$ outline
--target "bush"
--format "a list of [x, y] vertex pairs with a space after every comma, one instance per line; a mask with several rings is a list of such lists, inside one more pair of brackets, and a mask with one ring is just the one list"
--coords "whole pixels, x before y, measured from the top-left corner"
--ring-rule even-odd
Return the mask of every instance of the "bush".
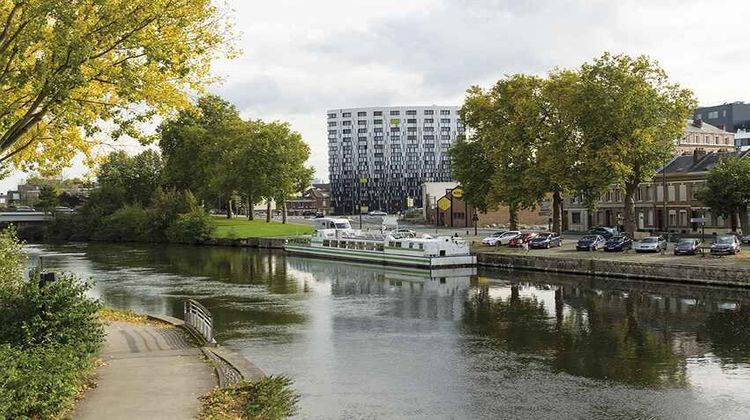
[[20, 246], [12, 230], [0, 233], [0, 344], [0, 418], [49, 418], [59, 416], [61, 412], [71, 407], [75, 397], [85, 385], [92, 370], [95, 356], [102, 344], [104, 336], [102, 326], [96, 315], [100, 305], [86, 296], [88, 286], [71, 277], [64, 277], [54, 282], [41, 286], [37, 278], [26, 281], [23, 276], [24, 265], [21, 259]]
[[217, 388], [211, 393], [201, 398], [203, 408], [198, 418], [215, 420], [222, 419], [235, 419], [239, 418], [256, 420], [276, 420], [294, 416], [298, 410], [297, 406], [300, 396], [292, 389], [292, 380], [284, 376], [269, 376], [256, 381], [244, 381], [226, 388]]
[[177, 221], [179, 215], [193, 212], [199, 208], [197, 201], [190, 191], [178, 191], [174, 189], [170, 189], [165, 191], [160, 188], [156, 190], [151, 199], [151, 204], [147, 210], [148, 217], [147, 226], [147, 232], [150, 240], [156, 242], [166, 242], [168, 239], [167, 231], [171, 225]]
[[189, 212], [178, 215], [177, 220], [172, 223], [167, 230], [167, 237], [170, 242], [177, 243], [193, 244], [200, 243], [209, 239], [215, 229], [215, 223], [212, 217], [199, 207]]
[[125, 205], [110, 215], [104, 218], [94, 235], [95, 240], [118, 242], [123, 242], [142, 241], [146, 239], [147, 219], [147, 212], [139, 205]]

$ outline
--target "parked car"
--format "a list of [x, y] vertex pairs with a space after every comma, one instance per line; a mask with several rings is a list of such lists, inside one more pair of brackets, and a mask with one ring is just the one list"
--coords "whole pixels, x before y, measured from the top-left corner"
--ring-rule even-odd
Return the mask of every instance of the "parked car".
[[387, 216], [387, 213], [383, 211], [379, 210], [373, 210], [368, 213], [368, 215], [373, 216]]
[[510, 241], [511, 240], [516, 237], [521, 235], [522, 233], [519, 231], [508, 231], [499, 236], [496, 243], [497, 246], [508, 245]]
[[13, 211], [20, 212], [32, 212], [36, 211], [35, 209], [29, 206], [16, 206], [13, 210]]
[[482, 241], [482, 245], [493, 246], [497, 245], [498, 238], [503, 235], [506, 231], [498, 231], [492, 233], [488, 236], [483, 239]]
[[601, 247], [603, 247], [605, 243], [605, 239], [600, 235], [587, 235], [578, 240], [576, 246], [576, 250], [582, 250], [595, 251]]
[[714, 255], [730, 254], [733, 255], [740, 252], [740, 242], [735, 235], [723, 235], [717, 237], [714, 241], [710, 248], [710, 253]]
[[531, 242], [539, 234], [531, 232], [526, 232], [519, 235], [509, 241], [508, 245], [512, 247], [520, 247], [526, 244]]
[[404, 228], [400, 228], [389, 232], [391, 236], [392, 236], [396, 239], [409, 238], [416, 238], [417, 236], [416, 232], [412, 230]]
[[667, 241], [661, 236], [651, 236], [643, 239], [636, 243], [633, 247], [636, 252], [659, 252], [667, 249]]
[[674, 248], [674, 255], [695, 255], [700, 252], [700, 248], [703, 242], [699, 239], [692, 238], [688, 239], [680, 239], [676, 244]]
[[632, 239], [624, 234], [620, 234], [611, 237], [607, 240], [604, 246], [604, 252], [617, 252], [632, 249]]
[[311, 216], [315, 216], [316, 214], [316, 212], [311, 210], [307, 210], [302, 212], [302, 216], [306, 217]]
[[742, 237], [741, 237], [740, 241], [742, 244], [746, 244], [750, 245], [750, 235], [746, 235]]
[[64, 206], [56, 206], [53, 210], [54, 212], [61, 213], [72, 213], [75, 211], [72, 208]]
[[617, 228], [605, 227], [596, 227], [589, 230], [587, 234], [594, 235], [601, 235], [604, 239], [608, 239], [618, 234]]
[[562, 240], [561, 236], [556, 233], [550, 232], [541, 233], [531, 240], [529, 244], [530, 248], [549, 248], [555, 246], [559, 247], [562, 246]]

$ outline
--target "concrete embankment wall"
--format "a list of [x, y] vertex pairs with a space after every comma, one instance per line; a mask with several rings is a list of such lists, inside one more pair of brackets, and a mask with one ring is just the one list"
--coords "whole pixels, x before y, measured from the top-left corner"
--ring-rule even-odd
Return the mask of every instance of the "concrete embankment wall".
[[204, 242], [203, 245], [212, 246], [245, 247], [254, 248], [279, 249], [283, 249], [285, 238], [243, 238], [239, 239], [212, 239]]
[[721, 267], [714, 265], [680, 265], [637, 263], [638, 262], [607, 260], [571, 258], [570, 259], [553, 257], [525, 255], [509, 255], [490, 253], [477, 253], [478, 263], [481, 266], [526, 270], [566, 273], [637, 279], [729, 286], [750, 287], [750, 269]]

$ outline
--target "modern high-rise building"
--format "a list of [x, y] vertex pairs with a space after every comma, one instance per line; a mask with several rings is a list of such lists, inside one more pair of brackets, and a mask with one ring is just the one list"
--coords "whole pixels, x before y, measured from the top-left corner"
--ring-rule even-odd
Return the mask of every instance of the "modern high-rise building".
[[731, 132], [736, 132], [740, 129], [746, 130], [750, 129], [750, 104], [742, 102], [734, 102], [715, 106], [703, 107], [698, 108], [694, 114], [694, 119], [701, 120], [721, 129]]
[[421, 184], [428, 182], [452, 180], [448, 150], [464, 129], [458, 115], [458, 106], [398, 106], [394, 107], [380, 107], [337, 109], [327, 111], [329, 158], [329, 172], [331, 184], [332, 211], [337, 214], [352, 214], [357, 212], [357, 202], [371, 210], [381, 210], [391, 212], [404, 210], [409, 206], [422, 207]]

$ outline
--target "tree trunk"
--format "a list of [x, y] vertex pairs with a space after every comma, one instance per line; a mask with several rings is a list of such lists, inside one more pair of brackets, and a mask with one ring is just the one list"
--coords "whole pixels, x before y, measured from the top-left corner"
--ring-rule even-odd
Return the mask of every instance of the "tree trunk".
[[624, 218], [623, 222], [625, 230], [631, 238], [633, 237], [636, 229], [635, 216], [635, 193], [639, 183], [631, 182], [627, 182], [625, 185], [624, 210]]
[[552, 230], [558, 234], [562, 234], [561, 221], [561, 213], [562, 208], [561, 203], [562, 199], [561, 195], [559, 191], [555, 191], [553, 194], [553, 223]]
[[745, 205], [740, 207], [739, 212], [739, 220], [743, 235], [747, 235], [750, 234], [750, 228], [748, 216], [748, 207], [749, 206]]
[[735, 212], [733, 212], [729, 214], [730, 220], [730, 231], [732, 232], [736, 232], [737, 230], [737, 213]]
[[231, 219], [232, 217], [232, 200], [230, 199], [227, 200], [226, 211], [226, 217], [227, 219]]
[[266, 223], [270, 223], [271, 221], [271, 204], [270, 200], [268, 201], [267, 202], [266, 221]]
[[286, 201], [284, 200], [282, 200], [282, 224], [286, 224], [287, 220], [287, 208]]
[[510, 203], [509, 206], [509, 218], [510, 230], [517, 230], [518, 228], [518, 205], [515, 203]]
[[247, 201], [248, 211], [247, 215], [249, 220], [254, 220], [254, 204], [253, 197], [252, 193], [248, 193], [248, 199]]

